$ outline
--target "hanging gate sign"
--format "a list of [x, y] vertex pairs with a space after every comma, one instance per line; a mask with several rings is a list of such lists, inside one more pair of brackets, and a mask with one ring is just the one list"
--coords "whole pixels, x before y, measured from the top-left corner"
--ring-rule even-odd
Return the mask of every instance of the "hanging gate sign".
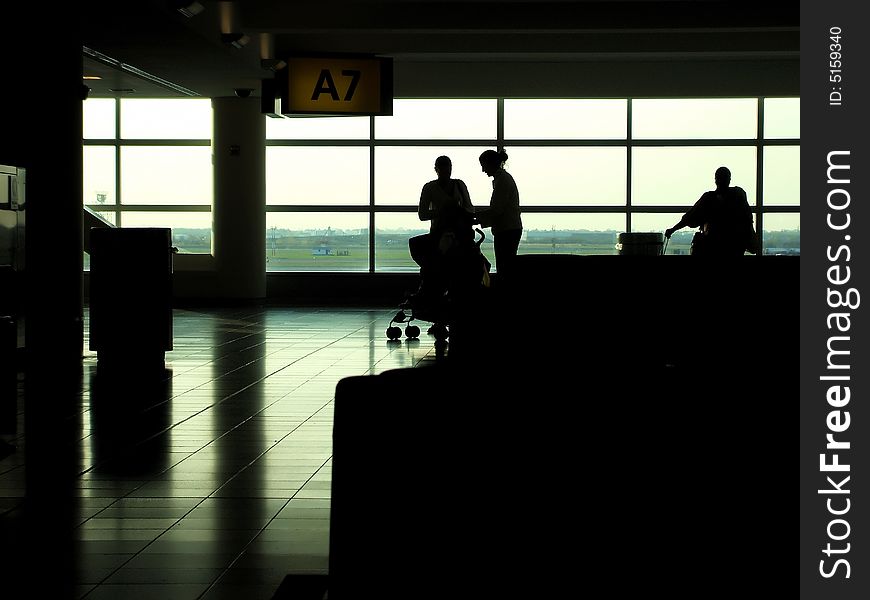
[[350, 56], [346, 57], [331, 56], [327, 57], [297, 57], [285, 59], [287, 66], [276, 73], [276, 94], [281, 100], [280, 113], [286, 115], [308, 114], [321, 115], [392, 115], [392, 58]]

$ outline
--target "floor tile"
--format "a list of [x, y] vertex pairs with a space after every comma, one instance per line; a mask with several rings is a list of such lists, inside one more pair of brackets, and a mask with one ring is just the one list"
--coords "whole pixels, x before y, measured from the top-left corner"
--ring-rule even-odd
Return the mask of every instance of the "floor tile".
[[[59, 564], [70, 564], [69, 593], [86, 600], [157, 598], [164, 600], [270, 599], [287, 573], [325, 573], [328, 566], [333, 404], [335, 385], [343, 378], [421, 364], [435, 356], [431, 340], [390, 345], [383, 335], [394, 309], [244, 308], [174, 310], [174, 349], [166, 354], [166, 368], [153, 374], [116, 377], [97, 369], [97, 357], [86, 340], [81, 372], [63, 386], [65, 397], [54, 399], [67, 416], [62, 426], [45, 411], [27, 413], [29, 432], [44, 424], [57, 434], [67, 459], [60, 463], [39, 446], [30, 449], [23, 427], [15, 435], [16, 452], [0, 461], [0, 528], [7, 550], [33, 546], [27, 541], [47, 527], [22, 517], [29, 491], [24, 479], [63, 472], [71, 482], [68, 491], [50, 478], [37, 488], [57, 491], [52, 528], [63, 522], [65, 544], [54, 544]], [[19, 422], [24, 424], [25, 408], [23, 383], [19, 389]]]

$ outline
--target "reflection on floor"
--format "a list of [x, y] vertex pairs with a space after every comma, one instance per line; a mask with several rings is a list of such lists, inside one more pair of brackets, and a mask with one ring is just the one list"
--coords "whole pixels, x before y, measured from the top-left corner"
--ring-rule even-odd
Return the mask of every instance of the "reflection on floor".
[[20, 380], [16, 452], [0, 461], [0, 531], [2, 535], [3, 597], [18, 584], [30, 591], [23, 597], [125, 598], [197, 599], [270, 598], [287, 573], [325, 573], [327, 568], [332, 444], [332, 406], [337, 380], [350, 375], [373, 374], [434, 359], [433, 341], [424, 332], [420, 341], [387, 342], [384, 332], [395, 310], [250, 308], [175, 312], [173, 351], [166, 353], [166, 370], [155, 380], [97, 373], [96, 355], [87, 352], [81, 374], [67, 396], [30, 402], [25, 410]]

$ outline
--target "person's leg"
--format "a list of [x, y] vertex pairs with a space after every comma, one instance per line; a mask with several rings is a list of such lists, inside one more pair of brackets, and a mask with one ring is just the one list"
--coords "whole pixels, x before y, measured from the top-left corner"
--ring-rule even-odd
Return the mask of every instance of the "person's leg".
[[502, 238], [503, 234], [499, 234], [493, 233], [494, 265], [496, 271], [501, 275], [503, 265], [505, 261], [503, 255], [505, 251], [504, 248], [505, 243]]
[[519, 246], [522, 230], [518, 229], [494, 234], [493, 242], [495, 255], [496, 269], [502, 279], [507, 275], [508, 277], [513, 269], [513, 265]]
[[518, 252], [518, 247], [520, 243], [522, 234], [522, 229], [509, 231], [508, 241], [507, 239], [508, 246], [507, 250], [509, 258], [512, 267], [512, 265]]

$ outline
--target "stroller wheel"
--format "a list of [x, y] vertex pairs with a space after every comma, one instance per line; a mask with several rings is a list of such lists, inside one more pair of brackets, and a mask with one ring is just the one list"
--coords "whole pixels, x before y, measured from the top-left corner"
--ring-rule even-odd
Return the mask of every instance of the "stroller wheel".
[[420, 334], [420, 328], [414, 325], [410, 325], [405, 328], [405, 334], [407, 338], [412, 339], [418, 338]]
[[396, 326], [391, 326], [387, 328], [386, 333], [387, 338], [391, 340], [398, 340], [401, 336], [401, 329]]

